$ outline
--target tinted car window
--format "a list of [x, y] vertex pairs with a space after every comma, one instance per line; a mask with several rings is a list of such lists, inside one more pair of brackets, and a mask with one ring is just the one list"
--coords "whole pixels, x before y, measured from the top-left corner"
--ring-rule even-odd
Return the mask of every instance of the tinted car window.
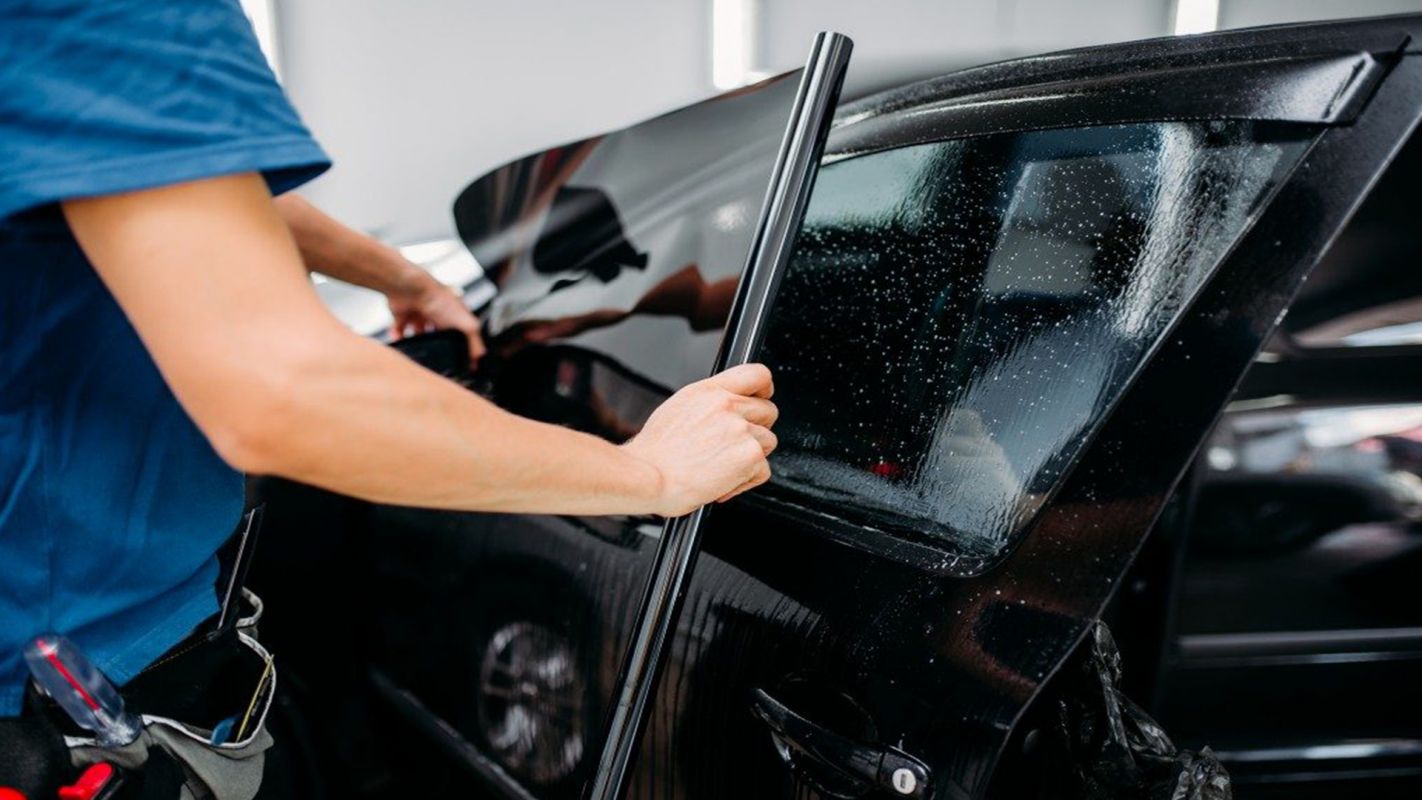
[[875, 525], [928, 536], [962, 557], [991, 557], [1001, 552], [1047, 498], [1154, 343], [1160, 338], [1305, 147], [1305, 132], [1245, 122], [1143, 124], [998, 135], [914, 146], [847, 159], [822, 167], [791, 267], [783, 282], [763, 347], [763, 358], [776, 372], [780, 446], [774, 458], [776, 490], [815, 498], [817, 506]]

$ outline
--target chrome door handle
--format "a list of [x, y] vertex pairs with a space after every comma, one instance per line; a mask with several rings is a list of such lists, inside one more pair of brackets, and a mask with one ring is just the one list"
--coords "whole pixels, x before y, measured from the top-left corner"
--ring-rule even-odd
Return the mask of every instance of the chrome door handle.
[[832, 731], [794, 712], [764, 690], [755, 689], [752, 701], [753, 710], [769, 727], [773, 741], [782, 758], [795, 770], [801, 769], [797, 764], [809, 762], [863, 788], [865, 794], [871, 789], [887, 792], [893, 796], [911, 798], [928, 797], [932, 778], [930, 768], [920, 760], [895, 747], [860, 742]]

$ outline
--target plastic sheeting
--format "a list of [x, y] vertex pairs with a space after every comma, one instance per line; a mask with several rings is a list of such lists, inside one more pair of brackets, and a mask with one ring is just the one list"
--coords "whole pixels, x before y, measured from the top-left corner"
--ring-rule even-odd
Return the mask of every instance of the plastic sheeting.
[[1119, 689], [1122, 670], [1120, 654], [1106, 624], [1097, 622], [1082, 652], [1062, 676], [1062, 690], [1056, 701], [1053, 729], [1045, 731], [1050, 759], [1059, 762], [1048, 772], [1056, 777], [1050, 796], [1059, 800], [1232, 800], [1230, 775], [1208, 747], [1194, 753], [1178, 749], [1159, 724]]

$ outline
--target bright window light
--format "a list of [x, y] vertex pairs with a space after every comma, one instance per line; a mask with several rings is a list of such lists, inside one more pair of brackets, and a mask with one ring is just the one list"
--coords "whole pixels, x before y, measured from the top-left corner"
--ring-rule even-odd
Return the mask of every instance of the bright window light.
[[272, 0], [240, 0], [241, 6], [253, 25], [260, 47], [273, 71], [280, 77], [279, 63], [276, 42], [276, 21]]
[[758, 44], [756, 0], [712, 0], [712, 80], [715, 87], [722, 90], [731, 90], [753, 82], [763, 76], [753, 68]]
[[1197, 34], [1217, 30], [1219, 25], [1219, 0], [1175, 0], [1172, 28], [1175, 35]]

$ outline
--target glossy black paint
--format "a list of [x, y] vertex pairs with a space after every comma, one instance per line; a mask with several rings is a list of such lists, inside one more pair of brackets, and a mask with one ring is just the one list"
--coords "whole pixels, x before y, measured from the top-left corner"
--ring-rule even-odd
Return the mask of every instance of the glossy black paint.
[[[880, 93], [845, 106], [840, 115], [847, 124], [924, 107], [948, 107], [978, 97], [986, 97], [985, 113], [1001, 113], [1003, 97], [993, 97], [992, 92], [1011, 90], [1018, 96], [1036, 96], [1036, 87], [1052, 86], [1075, 97], [1098, 94], [1103, 86], [1123, 89], [1122, 78], [1140, 78], [1137, 86], [1151, 89], [1110, 111], [1112, 121], [1173, 119], [1186, 108], [1206, 119], [1226, 117], [1323, 122], [1346, 120], [1358, 107], [1353, 103], [1336, 103], [1350, 93], [1354, 79], [1312, 70], [1303, 65], [1325, 63], [1340, 56], [1355, 60], [1362, 52], [1377, 56], [1397, 53], [1408, 47], [1415, 32], [1416, 18], [1402, 16], [1314, 24], [1273, 26], [1221, 32], [1203, 36], [1166, 37], [1052, 53], [975, 67]], [[1211, 112], [1190, 92], [1171, 92], [1176, 74], [1185, 76], [1194, 90], [1203, 88], [1192, 79], [1201, 74], [1213, 75], [1224, 85], [1238, 89], [1247, 96], [1227, 96], [1211, 87], [1202, 91], [1223, 106]], [[1286, 78], [1282, 85], [1263, 78], [1267, 75]], [[1268, 63], [1279, 72], [1258, 69]]]
[[[1270, 769], [1285, 773], [1318, 770], [1329, 749], [1345, 753], [1332, 759], [1356, 771], [1380, 769], [1378, 758], [1339, 745], [1368, 742], [1382, 751], [1403, 743], [1418, 750], [1422, 695], [1413, 677], [1422, 661], [1422, 605], [1416, 602], [1416, 578], [1422, 568], [1422, 402], [1415, 388], [1400, 380], [1390, 399], [1380, 395], [1363, 404], [1330, 400], [1329, 384], [1295, 384], [1293, 393], [1259, 409], [1239, 400], [1224, 416], [1205, 446], [1187, 557], [1181, 571], [1173, 650], [1162, 685], [1163, 710], [1178, 734], [1196, 742], [1209, 735], [1215, 748], [1257, 774], [1263, 761], [1296, 763]], [[1307, 704], [1288, 703], [1308, 685], [1330, 688]], [[1422, 760], [1412, 759], [1411, 774], [1422, 774]]]
[[[1356, 99], [1352, 124], [1327, 128], [1129, 384], [1065, 480], [1006, 559], [986, 573], [959, 578], [922, 568], [932, 550], [893, 541], [865, 548], [864, 533], [828, 510], [751, 497], [716, 509], [707, 516], [704, 554], [697, 564], [632, 782], [633, 797], [826, 796], [831, 777], [790, 771], [753, 705], [756, 689], [838, 739], [912, 756], [933, 772], [933, 798], [983, 798], [1015, 726], [1106, 603], [1214, 420], [1306, 274], [1419, 117], [1422, 106], [1422, 64], [1398, 50], [1422, 25], [1416, 17], [1372, 22], [1256, 31], [1114, 47], [991, 67], [904, 90], [843, 110], [827, 149], [833, 155], [863, 119], [888, 132], [918, 108], [988, 91], [1004, 91], [983, 110], [1048, 81], [1085, 87], [1119, 84], [1138, 72], [1155, 81], [1174, 64], [1255, 61], [1283, 53], [1299, 58], [1346, 56], [1385, 72], [1370, 100]], [[348, 511], [351, 531], [370, 547], [359, 568], [365, 585], [379, 587], [381, 603], [367, 603], [369, 638], [359, 653], [391, 691], [419, 699], [412, 716], [430, 712], [448, 723], [437, 735], [489, 752], [472, 710], [479, 703], [471, 678], [482, 647], [479, 631], [496, 624], [485, 588], [500, 586], [503, 606], [576, 644], [575, 660], [592, 687], [586, 718], [604, 714], [635, 615], [635, 589], [645, 576], [658, 526], [647, 521], [440, 513], [381, 507]], [[581, 391], [623, 368], [615, 351], [565, 347], [555, 350], [527, 347], [490, 380], [494, 397], [519, 397], [553, 417]], [[572, 797], [589, 772], [586, 760], [566, 777], [539, 786], [496, 765], [479, 771], [511, 796]], [[667, 386], [656, 380], [629, 381], [643, 407]], [[610, 434], [626, 429], [583, 411], [586, 424]], [[1069, 119], [1071, 103], [1067, 95], [1057, 108]]]

